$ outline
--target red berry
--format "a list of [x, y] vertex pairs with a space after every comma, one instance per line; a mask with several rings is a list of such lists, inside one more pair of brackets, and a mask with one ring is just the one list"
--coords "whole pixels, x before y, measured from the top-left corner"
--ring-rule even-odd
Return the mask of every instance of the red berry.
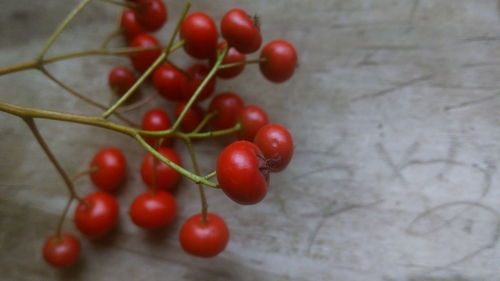
[[129, 88], [133, 86], [137, 79], [135, 74], [127, 68], [122, 66], [118, 66], [113, 68], [110, 72], [108, 76], [108, 83], [114, 94], [121, 96], [127, 92]]
[[79, 231], [88, 236], [101, 236], [110, 232], [117, 222], [119, 211], [119, 206], [117, 200], [110, 194], [103, 192], [96, 192], [87, 196], [82, 200], [85, 202], [80, 202], [76, 208], [74, 218], [75, 224]]
[[164, 25], [167, 20], [167, 8], [162, 0], [137, 0], [136, 15], [137, 20], [146, 30], [151, 31], [155, 31], [159, 29]]
[[90, 164], [90, 168], [97, 168], [97, 170], [91, 173], [90, 177], [93, 183], [99, 188], [104, 191], [113, 191], [119, 188], [125, 177], [126, 169], [127, 167], [126, 160], [121, 150], [113, 147], [107, 147], [97, 152], [93, 158]]
[[261, 108], [255, 105], [249, 105], [242, 109], [239, 114], [238, 119], [241, 124], [241, 129], [238, 133], [238, 138], [244, 140], [253, 141], [254, 138], [258, 130], [265, 125], [269, 123], [268, 117], [266, 112]]
[[[142, 120], [142, 129], [150, 131], [160, 131], [170, 129], [171, 125], [170, 119], [166, 111], [162, 109], [156, 108], [152, 109], [145, 113]], [[151, 138], [146, 138], [146, 142], [151, 145], [155, 147], [156, 146], [156, 142], [160, 140], [160, 138], [156, 138], [150, 137]], [[163, 138], [162, 145], [167, 146], [171, 145], [173, 139], [169, 138]]]
[[246, 141], [237, 141], [224, 148], [217, 160], [216, 168], [218, 183], [225, 194], [234, 201], [240, 204], [255, 204], [261, 201], [265, 196], [267, 192], [268, 182], [268, 176], [269, 172], [265, 165], [265, 160], [259, 148], [253, 143]]
[[[160, 56], [162, 51], [159, 47], [158, 49], [146, 50], [139, 52], [132, 53], [130, 56], [132, 63], [135, 69], [140, 72], [143, 72], [148, 69], [151, 64]], [[160, 45], [158, 41], [155, 37], [151, 35], [146, 33], [142, 33], [134, 37], [132, 41], [130, 42], [129, 47], [139, 47], [143, 48], [148, 47], [155, 47]]]
[[258, 50], [262, 42], [262, 39], [259, 28], [252, 18], [242, 9], [231, 9], [223, 17], [221, 23], [221, 29], [222, 35], [230, 45], [235, 47], [239, 51], [243, 53], [252, 53]]
[[153, 74], [153, 84], [160, 94], [164, 98], [171, 101], [178, 101], [183, 100], [182, 88], [186, 81], [184, 73], [178, 70], [172, 66], [167, 64], [163, 64], [156, 68]]
[[265, 60], [259, 64], [262, 74], [269, 80], [276, 83], [280, 83], [289, 79], [294, 73], [297, 63], [297, 54], [295, 48], [288, 41], [282, 40], [276, 40], [267, 44], [261, 51], [260, 58]]
[[122, 14], [120, 25], [123, 32], [127, 40], [131, 40], [136, 36], [145, 32], [147, 31], [137, 22], [137, 19], [135, 11], [131, 9], [125, 9]]
[[238, 119], [238, 115], [244, 107], [244, 103], [242, 99], [236, 94], [231, 92], [225, 92], [227, 93], [222, 93], [214, 97], [209, 106], [209, 112], [219, 112], [216, 116], [211, 119], [211, 124], [214, 129], [218, 130], [225, 129], [233, 127], [236, 123]]
[[[184, 100], [189, 100], [190, 98], [195, 92], [205, 78], [209, 72], [208, 66], [201, 64], [195, 64], [186, 69], [190, 76], [184, 84], [183, 89], [183, 96]], [[198, 102], [204, 100], [210, 96], [214, 92], [215, 88], [216, 82], [215, 78], [211, 78], [201, 92], [196, 100]]]
[[[180, 174], [169, 166], [161, 161], [157, 159], [156, 174], [156, 184], [158, 189], [171, 190], [177, 185], [180, 179]], [[153, 183], [153, 165], [154, 163], [153, 158], [154, 156], [150, 153], [148, 153], [143, 160], [141, 166], [141, 175], [143, 180], [147, 186], [152, 187]], [[182, 166], [181, 158], [176, 151], [170, 148], [160, 147], [158, 150], [159, 153], [177, 165]]]
[[186, 17], [182, 23], [180, 29], [180, 38], [186, 41], [183, 46], [186, 53], [187, 53], [195, 58], [204, 59], [212, 57], [216, 49], [218, 33], [216, 25], [212, 18], [203, 12], [194, 12]]
[[279, 172], [286, 168], [292, 157], [294, 148], [292, 137], [288, 130], [283, 126], [276, 124], [267, 124], [258, 131], [255, 137], [254, 142], [261, 150], [266, 160], [267, 166], [271, 172]]
[[43, 248], [43, 256], [46, 262], [55, 267], [68, 267], [74, 264], [79, 257], [81, 248], [80, 242], [78, 238], [71, 234], [67, 233], [61, 233], [60, 236], [56, 234], [49, 236], [45, 241]]
[[[181, 122], [181, 127], [184, 132], [191, 132], [200, 124], [203, 119], [204, 115], [204, 111], [203, 110], [199, 105], [195, 104], [193, 104], [188, 110], [184, 116], [183, 120]], [[179, 103], [178, 103], [175, 109], [175, 113], [176, 117], [179, 117], [180, 115], [187, 103], [185, 102], [181, 102]]]
[[205, 221], [202, 220], [202, 215], [198, 214], [191, 217], [182, 225], [179, 235], [180, 243], [185, 252], [195, 256], [207, 258], [216, 256], [224, 250], [229, 240], [229, 231], [224, 220], [217, 215], [212, 213], [208, 213]]
[[129, 213], [133, 222], [139, 227], [147, 229], [156, 229], [167, 225], [171, 223], [175, 217], [176, 213], [176, 202], [173, 196], [169, 192], [159, 190], [155, 192], [151, 191], [147, 191], [135, 198], [130, 208]]
[[[225, 57], [222, 62], [222, 64], [229, 64], [241, 62], [245, 62], [246, 58], [245, 54], [241, 53], [233, 47], [230, 47]], [[216, 75], [221, 78], [226, 79], [234, 78], [242, 72], [245, 67], [245, 63], [240, 65], [228, 68], [218, 70]], [[221, 41], [217, 47], [218, 50], [222, 50], [227, 47], [227, 41]], [[215, 65], [215, 58], [211, 58], [210, 65]]]

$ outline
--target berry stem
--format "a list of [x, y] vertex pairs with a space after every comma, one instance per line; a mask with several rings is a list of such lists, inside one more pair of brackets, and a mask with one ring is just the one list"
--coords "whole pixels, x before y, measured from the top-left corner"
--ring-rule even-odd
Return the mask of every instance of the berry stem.
[[222, 64], [219, 68], [219, 69], [223, 69], [230, 68], [242, 65], [249, 64], [256, 64], [258, 63], [267, 61], [267, 58], [264, 57], [262, 58], [252, 60], [248, 60], [240, 62], [231, 63], [227, 64]]
[[[198, 188], [200, 196], [201, 204], [202, 223], [206, 223], [207, 221], [207, 216], [208, 204], [205, 193], [203, 184], [202, 183], [198, 183]], [[185, 138], [184, 140], [187, 146], [191, 160], [193, 167], [194, 170], [196, 174], [200, 174], [200, 170], [197, 161], [193, 146], [191, 141], [189, 138]]]
[[67, 202], [59, 219], [56, 230], [56, 235], [59, 237], [61, 237], [62, 230], [63, 224], [72, 202], [74, 198], [72, 195], [70, 195]]
[[216, 171], [214, 171], [210, 173], [203, 178], [207, 179], [210, 179], [216, 176], [217, 175]]
[[205, 125], [214, 117], [219, 114], [219, 111], [214, 111], [205, 115], [204, 119], [198, 124], [198, 126], [190, 133], [197, 133], [204, 128]]
[[104, 2], [119, 6], [126, 8], [136, 8], [137, 5], [134, 3], [128, 3], [120, 1], [112, 0], [101, 0], [99, 1]]
[[23, 118], [23, 119], [30, 129], [35, 138], [44, 151], [47, 156], [62, 178], [66, 185], [70, 193], [70, 196], [75, 198], [80, 201], [84, 201], [80, 198], [79, 198], [75, 191], [73, 183], [54, 155], [53, 154], [40, 133], [32, 117]]
[[241, 124], [238, 122], [236, 125], [230, 128], [221, 130], [205, 132], [201, 133], [190, 133], [186, 134], [177, 132], [174, 134], [178, 135], [183, 138], [205, 138], [216, 137], [231, 134], [237, 132], [242, 129], [241, 128]]
[[108, 34], [104, 39], [100, 46], [100, 48], [105, 49], [107, 49], [108, 44], [116, 37], [122, 33], [120, 32], [122, 32], [120, 28], [117, 28], [117, 29]]
[[92, 167], [86, 170], [81, 171], [76, 174], [69, 179], [73, 182], [73, 183], [82, 177], [82, 176], [96, 172], [98, 169], [98, 167], [96, 166], [92, 166]]
[[51, 46], [54, 42], [60, 35], [62, 32], [67, 26], [84, 7], [92, 1], [93, 0], [83, 0], [73, 9], [53, 32], [48, 39], [41, 49], [39, 53], [36, 58], [36, 61], [39, 62], [43, 59], [46, 53]]
[[131, 111], [141, 107], [152, 101], [156, 96], [157, 95], [153, 93], [142, 99], [132, 104], [119, 108], [115, 114], [119, 113], [123, 113]]

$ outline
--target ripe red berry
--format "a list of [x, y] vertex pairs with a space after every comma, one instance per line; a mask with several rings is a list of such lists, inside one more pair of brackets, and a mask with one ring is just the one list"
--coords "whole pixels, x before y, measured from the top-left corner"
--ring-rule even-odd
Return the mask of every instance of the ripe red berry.
[[147, 31], [137, 22], [136, 14], [134, 10], [130, 9], [127, 9], [123, 11], [121, 18], [120, 26], [125, 36], [128, 41], [132, 40], [134, 37]]
[[90, 164], [91, 169], [92, 167], [97, 169], [89, 175], [93, 183], [99, 188], [104, 191], [113, 191], [119, 188], [125, 177], [126, 170], [127, 166], [125, 157], [120, 149], [112, 147], [107, 147], [97, 152], [93, 158]]
[[117, 200], [110, 194], [103, 192], [95, 192], [83, 198], [83, 202], [81, 202], [77, 205], [74, 216], [74, 222], [79, 231], [88, 236], [101, 236], [110, 232], [117, 222], [119, 210], [119, 206]]
[[[190, 75], [184, 84], [183, 89], [183, 96], [184, 100], [189, 100], [190, 98], [195, 92], [205, 78], [209, 72], [208, 66], [201, 64], [194, 64], [187, 69], [187, 71]], [[215, 89], [216, 82], [215, 78], [211, 78], [201, 92], [196, 100], [198, 102], [202, 101], [209, 97], [213, 93]]]
[[137, 6], [135, 7], [137, 20], [146, 30], [151, 31], [155, 31], [159, 29], [164, 25], [167, 20], [167, 8], [162, 0], [136, 0]]
[[239, 51], [243, 53], [252, 53], [258, 50], [262, 42], [262, 39], [259, 28], [252, 18], [242, 9], [231, 9], [223, 17], [221, 21], [221, 29], [222, 35], [230, 45], [235, 47]]
[[217, 160], [216, 168], [218, 183], [225, 194], [234, 201], [240, 204], [255, 204], [261, 201], [265, 196], [267, 192], [269, 171], [267, 169], [264, 157], [258, 147], [253, 143], [246, 141], [237, 141], [224, 148]]
[[[135, 69], [140, 72], [143, 72], [148, 69], [151, 64], [160, 56], [162, 51], [159, 47], [158, 49], [146, 50], [130, 54], [131, 61]], [[155, 47], [160, 45], [158, 41], [155, 37], [151, 35], [146, 33], [142, 33], [134, 37], [130, 43], [128, 47], [139, 47], [143, 48], [148, 47]]]
[[[162, 161], [158, 160], [156, 168], [156, 184], [158, 189], [171, 190], [177, 185], [180, 179], [180, 174]], [[153, 158], [154, 156], [150, 153], [148, 153], [143, 160], [141, 166], [141, 175], [144, 182], [147, 186], [152, 187], [153, 185], [153, 165], [154, 163]], [[177, 165], [182, 166], [181, 158], [176, 151], [170, 148], [160, 147], [158, 150], [159, 153]]]
[[183, 72], [180, 71], [172, 66], [167, 64], [163, 64], [156, 68], [153, 74], [153, 84], [160, 94], [164, 98], [171, 101], [179, 101], [183, 100], [183, 95], [182, 93], [186, 78]]
[[155, 192], [151, 191], [146, 191], [135, 198], [130, 208], [129, 214], [134, 224], [142, 228], [149, 229], [155, 229], [163, 227], [170, 224], [176, 216], [176, 202], [173, 196], [169, 192], [159, 190]]
[[[184, 116], [183, 120], [181, 122], [181, 129], [185, 132], [191, 132], [200, 124], [203, 119], [204, 116], [204, 112], [202, 108], [198, 105], [197, 104], [193, 104], [188, 110]], [[179, 117], [180, 115], [187, 103], [185, 102], [181, 102], [179, 103], [178, 103], [175, 109], [175, 113], [176, 117]]]
[[[160, 131], [169, 129], [171, 126], [170, 118], [165, 110], [159, 108], [155, 108], [150, 110], [146, 112], [142, 119], [142, 129], [150, 131]], [[160, 138], [156, 138], [150, 137], [152, 138], [146, 138], [146, 142], [152, 146], [156, 146], [156, 142], [160, 140]], [[173, 139], [169, 138], [163, 138], [162, 145], [167, 146], [171, 145]]]
[[[241, 62], [245, 62], [246, 58], [245, 54], [241, 53], [232, 46], [228, 51], [221, 64], [229, 64]], [[218, 70], [216, 75], [220, 78], [227, 79], [233, 78], [240, 74], [245, 68], [245, 63], [237, 66], [222, 69]], [[221, 41], [217, 47], [218, 50], [222, 50], [227, 47], [227, 41]], [[215, 65], [215, 58], [210, 59], [210, 65]]]
[[194, 12], [187, 16], [182, 23], [180, 29], [180, 38], [186, 41], [183, 46], [185, 51], [194, 58], [203, 59], [212, 57], [216, 49], [218, 33], [216, 25], [212, 18], [203, 12]]
[[229, 231], [224, 220], [217, 215], [212, 213], [208, 213], [205, 221], [202, 220], [202, 215], [198, 214], [191, 217], [182, 225], [179, 235], [180, 244], [185, 251], [190, 254], [195, 256], [207, 258], [216, 256], [224, 250], [229, 240]]
[[262, 74], [269, 80], [276, 83], [280, 83], [289, 79], [294, 73], [297, 63], [297, 54], [295, 48], [288, 41], [282, 40], [276, 40], [267, 44], [261, 51], [260, 58], [265, 60], [259, 64]]
[[253, 141], [254, 138], [258, 130], [265, 125], [269, 123], [268, 117], [266, 112], [261, 108], [255, 105], [248, 105], [241, 110], [239, 114], [238, 119], [241, 124], [241, 130], [237, 133], [238, 138], [244, 140]]
[[209, 112], [219, 112], [216, 116], [211, 119], [211, 124], [214, 129], [218, 130], [225, 129], [233, 127], [236, 123], [238, 119], [238, 115], [244, 107], [244, 103], [242, 99], [236, 94], [231, 92], [225, 92], [227, 93], [222, 93], [214, 97], [209, 106]]
[[122, 66], [117, 66], [112, 69], [109, 73], [108, 78], [108, 83], [114, 94], [121, 96], [127, 92], [129, 88], [133, 86], [137, 79], [135, 74], [127, 68]]
[[79, 239], [73, 235], [68, 233], [62, 233], [59, 235], [55, 234], [48, 237], [45, 241], [43, 248], [43, 256], [46, 262], [55, 267], [68, 267], [74, 264], [79, 257], [81, 249], [81, 247]]
[[261, 150], [266, 159], [266, 163], [271, 172], [279, 172], [286, 168], [292, 157], [294, 148], [292, 136], [286, 128], [277, 124], [267, 124], [258, 131], [255, 137], [254, 142]]

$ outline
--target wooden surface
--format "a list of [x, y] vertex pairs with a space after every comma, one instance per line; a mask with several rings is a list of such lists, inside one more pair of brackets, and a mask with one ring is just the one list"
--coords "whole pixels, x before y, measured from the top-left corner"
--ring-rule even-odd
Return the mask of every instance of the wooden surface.
[[[66, 198], [66, 192], [62, 182], [21, 121], [14, 117], [0, 113], [0, 280], [375, 280], [396, 281], [499, 280], [500, 191], [498, 165], [500, 158], [500, 41], [499, 2], [494, 0], [326, 0], [194, 1], [193, 10], [204, 10], [219, 19], [229, 7], [242, 7], [260, 16], [265, 42], [281, 36], [296, 44], [301, 63], [292, 81], [277, 86], [265, 81], [254, 66], [249, 66], [240, 78], [218, 84], [217, 92], [230, 90], [240, 93], [247, 103], [259, 104], [267, 110], [272, 121], [289, 126], [295, 138], [295, 156], [288, 170], [272, 176], [270, 193], [260, 205], [243, 207], [231, 202], [219, 192], [209, 191], [210, 210], [225, 217], [231, 232], [231, 240], [225, 252], [216, 258], [207, 260], [190, 257], [182, 252], [177, 241], [177, 232], [182, 221], [199, 209], [196, 187], [185, 179], [178, 190], [179, 214], [173, 226], [159, 233], [145, 233], [131, 223], [127, 215], [128, 206], [136, 195], [145, 189], [137, 172], [144, 151], [129, 138], [99, 129], [51, 121], [38, 121], [43, 135], [71, 174], [86, 168], [93, 152], [110, 144], [123, 148], [130, 163], [127, 184], [118, 196], [122, 205], [120, 227], [109, 237], [96, 241], [83, 239], [83, 256], [79, 265], [69, 270], [54, 270], [42, 261], [40, 251], [44, 238], [53, 232]], [[45, 38], [77, 1], [2, 0], [0, 4], [0, 65], [32, 59]], [[0, 98], [17, 104], [97, 115], [97, 110], [73, 98], [34, 70], [0, 77]], [[107, 102], [109, 92], [104, 80], [111, 65], [129, 63], [125, 58], [95, 57], [51, 64], [49, 70], [70, 85], [102, 102]], [[95, 2], [82, 14], [51, 50], [52, 54], [95, 47], [111, 29], [118, 14], [114, 6]], [[230, 139], [196, 143], [204, 172], [211, 171], [219, 151]], [[168, 28], [159, 33], [164, 43], [182, 7], [182, 1], [169, 1], [170, 17]], [[86, 178], [78, 182], [78, 189], [83, 195], [94, 189]], [[182, 54], [174, 57], [183, 67], [193, 61]], [[189, 160], [181, 143], [176, 143], [186, 164]], [[76, 232], [69, 218], [64, 226], [67, 231]], [[158, 106], [172, 107], [162, 100], [155, 100]], [[138, 120], [144, 110], [129, 114]]]

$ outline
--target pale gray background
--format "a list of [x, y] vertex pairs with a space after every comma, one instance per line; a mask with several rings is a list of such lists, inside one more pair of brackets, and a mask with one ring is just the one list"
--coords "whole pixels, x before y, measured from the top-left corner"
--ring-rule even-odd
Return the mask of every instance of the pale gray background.
[[[120, 229], [106, 239], [97, 241], [83, 240], [82, 260], [77, 267], [61, 271], [47, 266], [41, 258], [40, 249], [45, 237], [52, 233], [67, 197], [63, 184], [20, 119], [0, 113], [0, 279], [5, 280], [410, 280], [499, 280], [500, 191], [498, 165], [500, 158], [500, 78], [500, 43], [499, 0], [368, 0], [194, 1], [192, 10], [204, 10], [218, 19], [231, 7], [241, 7], [260, 16], [264, 41], [282, 37], [294, 43], [300, 55], [300, 65], [293, 79], [286, 83], [277, 85], [264, 81], [255, 66], [248, 66], [244, 74], [234, 80], [217, 84], [217, 92], [231, 90], [240, 93], [247, 103], [259, 104], [268, 111], [271, 120], [289, 127], [295, 138], [295, 156], [287, 171], [273, 175], [269, 195], [260, 205], [243, 207], [233, 203], [219, 192], [209, 191], [210, 210], [224, 216], [231, 230], [231, 240], [225, 252], [216, 258], [207, 260], [190, 257], [182, 252], [177, 241], [177, 232], [183, 220], [199, 210], [197, 191], [191, 182], [184, 180], [178, 190], [179, 216], [171, 228], [156, 234], [148, 234], [134, 226], [127, 217], [127, 209], [134, 197], [145, 189], [138, 174], [138, 168], [144, 153], [130, 138], [100, 129], [51, 121], [38, 121], [43, 134], [70, 174], [86, 168], [93, 153], [105, 145], [123, 147], [130, 163], [126, 187], [118, 195], [122, 204]], [[0, 5], [0, 66], [32, 59], [52, 30], [77, 1], [1, 0]], [[98, 110], [70, 96], [34, 70], [0, 77], [0, 98], [13, 103], [97, 115]], [[108, 100], [107, 73], [112, 65], [129, 63], [126, 58], [94, 57], [51, 64], [49, 69], [71, 86], [104, 103]], [[88, 7], [48, 53], [53, 54], [95, 47], [114, 26], [119, 10], [109, 4], [95, 3]], [[204, 172], [211, 172], [218, 152], [229, 139], [196, 143]], [[167, 27], [157, 34], [165, 43], [183, 5], [182, 1], [169, 1], [170, 17]], [[77, 183], [82, 195], [95, 189], [86, 177]], [[174, 59], [183, 67], [193, 61], [183, 55], [175, 55]], [[138, 121], [145, 108], [128, 115]], [[72, 222], [68, 219], [64, 229], [75, 232]], [[164, 100], [156, 99], [156, 105], [171, 108]], [[177, 143], [186, 164], [187, 158], [181, 143]]]

